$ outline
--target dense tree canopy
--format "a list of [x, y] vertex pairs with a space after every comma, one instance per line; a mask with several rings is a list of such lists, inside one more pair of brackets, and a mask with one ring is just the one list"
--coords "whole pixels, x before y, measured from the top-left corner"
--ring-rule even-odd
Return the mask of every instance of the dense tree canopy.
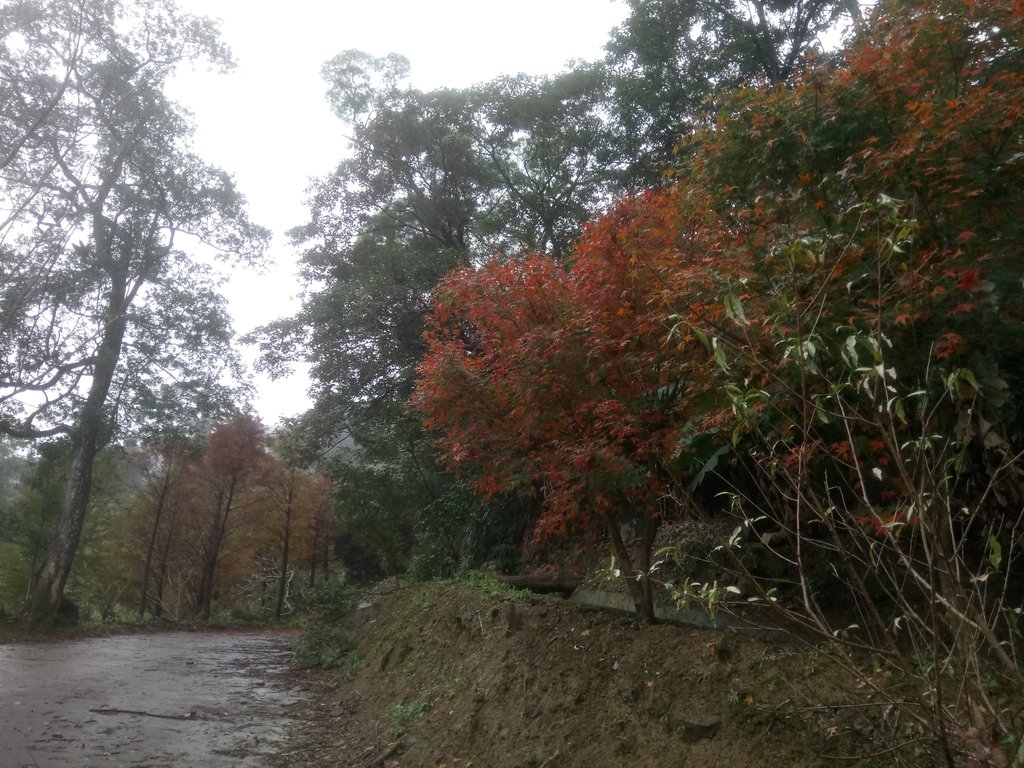
[[802, 71], [807, 55], [832, 47], [822, 37], [835, 34], [839, 21], [861, 18], [857, 0], [798, 0], [738, 2], [734, 0], [627, 0], [631, 12], [623, 24], [614, 31], [607, 46], [607, 63], [614, 87], [614, 111], [626, 156], [630, 158], [629, 178], [637, 187], [658, 184], [662, 169], [671, 166], [681, 141], [689, 136], [695, 122], [726, 92], [749, 83], [781, 85]]
[[[354, 438], [361, 451], [347, 447], [331, 461], [361, 501], [346, 507], [363, 522], [369, 519], [358, 509], [388, 509], [388, 515], [404, 521], [386, 527], [388, 535], [404, 543], [398, 548], [378, 542], [392, 553], [409, 549], [420, 510], [462, 516], [446, 505], [465, 496], [439, 474], [418, 422], [405, 414], [415, 369], [425, 350], [421, 335], [430, 292], [449, 269], [481, 263], [497, 254], [541, 250], [556, 258], [565, 255], [592, 209], [612, 198], [618, 172], [607, 119], [607, 79], [594, 68], [550, 78], [507, 78], [469, 89], [423, 92], [407, 85], [408, 64], [398, 56], [376, 58], [350, 50], [325, 65], [332, 107], [347, 126], [350, 153], [333, 174], [314, 185], [310, 223], [292, 233], [306, 250], [301, 262], [309, 289], [301, 313], [260, 330], [264, 366], [278, 372], [297, 358], [311, 362], [316, 416], [307, 421], [324, 451]], [[389, 491], [376, 475], [405, 478]]]
[[[1019, 20], [1008, 10], [992, 23], [999, 35], [978, 35], [987, 22], [961, 9], [940, 23], [919, 15], [880, 14], [844, 65], [815, 67], [795, 86], [766, 91], [748, 88], [725, 99], [721, 121], [696, 136], [694, 158], [678, 171], [675, 186], [621, 202], [589, 229], [566, 267], [535, 257], [454, 271], [435, 292], [427, 356], [416, 400], [432, 427], [440, 427], [448, 464], [476, 467], [482, 489], [528, 482], [539, 470], [554, 509], [564, 501], [550, 475], [590, 467], [587, 457], [612, 449], [621, 457], [650, 454], [664, 473], [696, 435], [720, 429], [733, 420], [738, 403], [715, 391], [743, 371], [747, 391], [772, 401], [764, 414], [779, 426], [802, 409], [801, 381], [829, 355], [853, 365], [864, 364], [865, 336], [885, 329], [884, 356], [897, 369], [922, 370], [929, 359], [974, 367], [992, 419], [1014, 418], [1002, 376], [1019, 379], [1019, 343], [1011, 330], [1019, 321], [1020, 285], [1010, 277], [1019, 265], [1020, 186], [1011, 183], [1021, 138], [1017, 113], [1021, 79], [1009, 41]], [[579, 480], [564, 500], [576, 505], [586, 498]], [[598, 471], [605, 480], [616, 477], [613, 465]], [[916, 64], [925, 57], [933, 64], [925, 73]]]

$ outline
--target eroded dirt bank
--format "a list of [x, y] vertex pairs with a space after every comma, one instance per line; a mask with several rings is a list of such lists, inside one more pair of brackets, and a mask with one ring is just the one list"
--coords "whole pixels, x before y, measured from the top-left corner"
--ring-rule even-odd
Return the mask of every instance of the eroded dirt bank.
[[305, 695], [290, 674], [290, 633], [167, 632], [55, 642], [0, 645], [0, 767], [7, 768], [73, 766], [77, 768], [139, 766], [150, 768], [253, 768], [267, 765], [270, 757], [282, 751], [291, 723], [288, 712]]
[[373, 600], [374, 605], [357, 610], [348, 628], [357, 645], [339, 669], [309, 673], [308, 683], [319, 688], [319, 698], [298, 706], [301, 723], [287, 753], [295, 765], [373, 768], [565, 768], [721, 766], [732, 768], [804, 768], [842, 764], [871, 765], [859, 757], [865, 736], [848, 718], [849, 709], [817, 706], [824, 699], [843, 700], [842, 685], [806, 649], [722, 631], [661, 626], [641, 627], [631, 618], [550, 600], [490, 595], [448, 583], [407, 587]]

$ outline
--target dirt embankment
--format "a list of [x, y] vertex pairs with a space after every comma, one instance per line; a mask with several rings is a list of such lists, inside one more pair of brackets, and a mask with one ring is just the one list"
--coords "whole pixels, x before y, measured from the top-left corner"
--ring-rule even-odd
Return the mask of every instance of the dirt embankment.
[[433, 584], [400, 589], [357, 611], [350, 625], [357, 646], [341, 669], [309, 674], [323, 694], [305, 713], [304, 732], [293, 738], [292, 762], [309, 766], [526, 768], [707, 766], [804, 768], [836, 764], [836, 757], [855, 757], [864, 738], [842, 720], [843, 709], [816, 708], [821, 699], [842, 699], [838, 684], [806, 649], [722, 631], [638, 625], [632, 617], [574, 606], [553, 598], [516, 597], [457, 586]]

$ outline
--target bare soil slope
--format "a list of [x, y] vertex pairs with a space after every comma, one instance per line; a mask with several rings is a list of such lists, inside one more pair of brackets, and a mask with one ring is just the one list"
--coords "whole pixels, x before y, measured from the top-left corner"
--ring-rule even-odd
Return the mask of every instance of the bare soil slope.
[[356, 611], [350, 627], [358, 645], [344, 669], [309, 673], [309, 683], [320, 687], [321, 697], [304, 711], [304, 732], [293, 736], [288, 766], [431, 766], [491, 768], [568, 768], [702, 766], [811, 768], [855, 756], [864, 738], [842, 720], [843, 710], [809, 706], [823, 699], [843, 700], [840, 682], [816, 665], [809, 649], [724, 632], [664, 626], [639, 626], [632, 617], [582, 608], [554, 599], [502, 594], [444, 583], [401, 588]]

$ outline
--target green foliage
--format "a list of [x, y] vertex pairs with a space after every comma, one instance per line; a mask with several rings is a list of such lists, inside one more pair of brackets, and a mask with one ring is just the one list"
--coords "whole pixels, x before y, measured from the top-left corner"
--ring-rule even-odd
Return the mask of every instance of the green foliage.
[[431, 707], [431, 702], [428, 696], [423, 696], [412, 702], [405, 702], [389, 705], [386, 709], [385, 714], [388, 720], [389, 731], [395, 736], [399, 736], [405, 732], [410, 724], [430, 711]]
[[483, 603], [488, 604], [496, 598], [521, 597], [525, 593], [507, 585], [497, 579], [493, 573], [481, 571], [464, 571], [458, 575], [458, 582], [473, 591], [478, 592]]
[[[62, 507], [71, 447], [66, 441], [55, 441], [35, 446], [35, 453], [22, 459], [24, 466], [22, 477], [6, 502], [0, 520], [0, 550], [4, 564], [0, 569], [0, 602], [13, 612], [21, 609], [32, 582], [44, 559]], [[77, 560], [68, 581], [69, 595], [78, 608], [81, 619], [108, 621], [119, 615], [119, 601], [128, 585], [122, 557], [126, 517], [126, 495], [129, 490], [131, 471], [124, 452], [109, 447], [98, 455], [89, 519], [83, 530]]]
[[517, 569], [521, 560], [521, 554], [517, 543], [522, 539], [527, 524], [526, 511], [519, 499], [513, 498], [494, 499], [488, 503], [481, 500], [461, 481], [446, 486], [444, 495], [436, 499], [418, 514], [409, 569], [412, 576], [423, 579], [450, 577], [465, 571], [490, 567], [499, 572], [511, 572]]
[[343, 576], [335, 576], [319, 584], [313, 593], [308, 624], [294, 646], [296, 663], [302, 667], [347, 668], [360, 663], [355, 652], [355, 645], [344, 623], [356, 608], [358, 597]]
[[[341, 555], [352, 576], [362, 581], [406, 571], [417, 515], [429, 499], [433, 479], [428, 456], [423, 455], [423, 445], [417, 429], [400, 415], [380, 418], [378, 412], [373, 419], [361, 424], [356, 433], [361, 439], [358, 445], [351, 443], [335, 448], [322, 460], [322, 469], [335, 482], [334, 511], [349, 547], [369, 555], [369, 561], [359, 565], [351, 556]], [[397, 430], [388, 417], [397, 419]]]
[[12, 612], [20, 611], [29, 591], [33, 579], [46, 555], [48, 544], [60, 512], [71, 446], [65, 441], [53, 441], [36, 446], [35, 455], [29, 455], [21, 459], [20, 479], [9, 487], [0, 514], [0, 545], [3, 549], [4, 567], [0, 568], [0, 601]]
[[490, 219], [489, 245], [493, 253], [537, 252], [559, 259], [566, 258], [581, 232], [582, 223], [612, 194], [624, 188], [619, 171], [623, 164], [614, 128], [607, 114], [611, 93], [607, 73], [601, 66], [579, 64], [571, 71], [550, 77], [506, 77], [480, 86], [468, 96], [477, 104], [476, 120], [481, 129], [477, 152], [496, 178], [499, 190]]
[[16, 544], [5, 542], [0, 542], [0, 615], [6, 616], [16, 614], [28, 592], [30, 568], [25, 559], [24, 551]]
[[856, 0], [768, 1], [738, 2], [734, 0], [628, 0], [629, 15], [607, 43], [607, 62], [614, 90], [613, 108], [625, 149], [624, 156], [633, 159], [628, 178], [638, 187], [660, 184], [662, 169], [674, 166], [681, 139], [685, 140], [702, 115], [731, 90], [751, 82], [773, 86], [783, 84], [802, 71], [807, 56], [819, 51], [823, 33], [834, 32], [838, 22], [852, 14], [860, 16]]

